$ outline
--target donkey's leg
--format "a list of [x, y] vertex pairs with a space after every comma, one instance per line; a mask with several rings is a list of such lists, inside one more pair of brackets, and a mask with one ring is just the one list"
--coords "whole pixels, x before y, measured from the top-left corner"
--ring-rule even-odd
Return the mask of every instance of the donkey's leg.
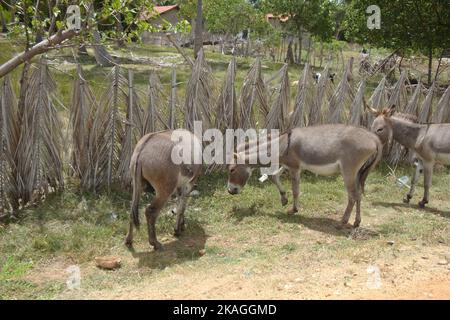
[[[347, 224], [354, 206], [354, 204], [360, 202], [361, 196], [361, 191], [359, 185], [359, 181], [357, 181], [357, 171], [350, 169], [343, 168], [342, 172], [344, 183], [346, 187], [348, 195], [348, 202], [347, 207], [341, 220], [342, 224]], [[360, 214], [358, 218], [358, 211], [355, 220], [355, 227], [357, 227], [361, 221]], [[358, 209], [358, 203], [357, 206]]]
[[423, 209], [428, 202], [429, 200], [429, 189], [431, 185], [433, 170], [434, 163], [432, 162], [425, 162], [423, 163], [424, 169], [424, 194], [423, 198], [419, 203], [419, 207]]
[[134, 224], [133, 226], [133, 222], [130, 218], [129, 228], [125, 241], [125, 245], [129, 248], [131, 248], [133, 245], [133, 230]]
[[134, 224], [135, 222], [139, 223], [139, 202], [142, 191], [142, 189], [141, 185], [142, 180], [137, 181], [135, 180], [134, 179], [141, 179], [140, 177], [138, 178], [134, 177], [133, 182], [133, 195], [132, 204], [129, 217], [130, 219], [129, 228], [125, 241], [125, 245], [129, 248], [131, 248], [133, 243], [133, 232]]
[[359, 227], [361, 220], [361, 198], [358, 198], [360, 199], [356, 201], [356, 215], [354, 223], [353, 227], [354, 226], [355, 228]]
[[416, 169], [413, 175], [411, 182], [411, 186], [409, 191], [403, 200], [404, 203], [409, 203], [411, 198], [413, 197], [415, 190], [415, 186], [417, 183], [423, 171], [423, 166], [421, 160], [417, 160]]
[[288, 200], [286, 196], [286, 192], [283, 187], [280, 181], [280, 174], [276, 174], [278, 175], [271, 175], [269, 176], [271, 180], [276, 186], [280, 194], [282, 207], [283, 206], [287, 205], [288, 201]]
[[348, 203], [343, 216], [341, 220], [341, 224], [346, 225], [348, 222], [355, 203], [355, 201], [351, 195], [349, 193], [348, 198]]
[[176, 224], [176, 226], [174, 230], [174, 235], [178, 237], [184, 229], [185, 224], [184, 213], [186, 209], [189, 194], [192, 189], [190, 186], [185, 186], [181, 188], [180, 194], [178, 200], [176, 211], [177, 215]]
[[293, 199], [293, 208], [288, 210], [288, 214], [293, 214], [299, 211], [299, 191], [300, 185], [299, 187], [300, 179], [300, 174], [301, 170], [299, 169], [290, 169], [291, 181], [292, 185]]
[[150, 245], [154, 247], [155, 250], [162, 250], [162, 244], [157, 241], [155, 226], [157, 218], [159, 214], [161, 209], [164, 205], [167, 200], [171, 195], [161, 195], [157, 193], [156, 197], [153, 200], [151, 204], [147, 207], [145, 211], [145, 215], [147, 220], [149, 241]]

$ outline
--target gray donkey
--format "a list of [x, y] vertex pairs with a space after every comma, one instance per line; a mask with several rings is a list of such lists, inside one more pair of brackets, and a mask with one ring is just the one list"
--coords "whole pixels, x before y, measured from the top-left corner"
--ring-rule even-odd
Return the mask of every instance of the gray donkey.
[[380, 111], [370, 108], [371, 112], [375, 114], [376, 118], [373, 123], [371, 130], [378, 135], [383, 143], [389, 143], [392, 138], [404, 146], [414, 151], [419, 161], [417, 168], [412, 180], [411, 187], [404, 199], [404, 203], [408, 203], [413, 196], [415, 187], [422, 170], [424, 174], [424, 194], [423, 198], [418, 204], [423, 209], [429, 200], [429, 189], [431, 184], [434, 164], [439, 163], [446, 165], [450, 165], [450, 124], [420, 124], [414, 123], [408, 115], [400, 114], [395, 114], [395, 105], [394, 107]]
[[196, 157], [202, 159], [202, 151], [201, 142], [190, 132], [186, 130], [178, 130], [176, 135], [179, 139], [174, 140], [173, 131], [168, 130], [144, 135], [137, 144], [131, 159], [130, 167], [132, 179], [133, 193], [129, 230], [125, 244], [131, 248], [133, 240], [133, 226], [139, 227], [139, 202], [141, 194], [146, 186], [150, 185], [155, 191], [155, 196], [145, 211], [148, 228], [149, 243], [153, 246], [155, 250], [162, 249], [162, 245], [157, 240], [155, 228], [156, 220], [163, 206], [172, 195], [178, 195], [178, 202], [176, 210], [177, 218], [175, 232], [177, 237], [185, 227], [184, 213], [187, 203], [187, 198], [201, 172], [201, 164], [188, 164], [173, 162], [173, 155], [179, 150], [186, 150], [190, 157]]
[[[291, 178], [293, 195], [293, 207], [287, 212], [291, 214], [298, 212], [299, 208], [299, 192], [300, 172], [304, 169], [320, 175], [331, 175], [341, 172], [348, 195], [348, 203], [342, 219], [342, 224], [347, 224], [354, 206], [356, 202], [356, 215], [353, 227], [359, 227], [361, 220], [360, 210], [361, 196], [364, 191], [364, 184], [369, 173], [381, 159], [383, 147], [378, 137], [364, 128], [335, 124], [299, 128], [295, 128], [279, 136], [279, 155], [278, 164], [289, 170]], [[228, 193], [233, 194], [239, 193], [246, 183], [251, 173], [252, 167], [263, 167], [259, 164], [249, 164], [250, 152], [256, 152], [255, 148], [251, 148], [248, 143], [238, 147], [235, 157], [243, 159], [245, 164], [235, 163], [228, 166], [229, 175], [228, 186]], [[279, 173], [270, 176], [271, 180], [277, 187], [280, 193], [282, 206], [287, 204], [286, 193], [279, 180]]]

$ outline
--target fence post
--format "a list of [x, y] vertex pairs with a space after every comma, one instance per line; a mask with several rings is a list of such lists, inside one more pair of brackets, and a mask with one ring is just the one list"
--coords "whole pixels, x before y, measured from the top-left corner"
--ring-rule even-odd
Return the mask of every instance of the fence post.
[[146, 124], [145, 133], [151, 132], [155, 132], [156, 131], [155, 124], [155, 103], [154, 94], [155, 96], [154, 87], [152, 81], [152, 73], [150, 73], [149, 78], [149, 98], [148, 113], [147, 115], [149, 118]]
[[176, 106], [176, 89], [177, 85], [176, 78], [176, 69], [174, 68], [173, 67], [172, 72], [171, 88], [170, 105], [169, 129], [175, 129], [175, 122], [176, 114], [175, 116]]
[[131, 125], [133, 122], [133, 102], [134, 104], [133, 97], [133, 77], [134, 75], [132, 70], [128, 70], [129, 86], [128, 90], [129, 100], [129, 115], [127, 120], [129, 121], [129, 125]]
[[111, 113], [111, 117], [110, 121], [112, 122], [111, 129], [111, 133], [109, 151], [108, 161], [107, 174], [107, 184], [109, 191], [111, 186], [112, 181], [113, 169], [113, 163], [114, 149], [116, 130], [116, 119], [118, 110], [117, 110], [119, 83], [119, 67], [115, 66], [113, 70], [114, 75], [113, 76], [113, 103]]

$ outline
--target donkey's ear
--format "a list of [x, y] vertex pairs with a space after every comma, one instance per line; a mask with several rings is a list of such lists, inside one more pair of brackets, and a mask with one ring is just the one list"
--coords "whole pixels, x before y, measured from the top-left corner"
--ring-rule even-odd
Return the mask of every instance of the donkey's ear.
[[396, 105], [393, 105], [387, 110], [386, 114], [389, 118], [390, 117], [395, 113], [396, 109]]
[[379, 111], [368, 105], [368, 104], [365, 99], [364, 97], [363, 99], [363, 103], [365, 108], [371, 113], [377, 116], [379, 115]]
[[376, 116], [377, 116], [381, 113], [379, 111], [369, 106], [367, 106], [369, 111], [370, 112]]

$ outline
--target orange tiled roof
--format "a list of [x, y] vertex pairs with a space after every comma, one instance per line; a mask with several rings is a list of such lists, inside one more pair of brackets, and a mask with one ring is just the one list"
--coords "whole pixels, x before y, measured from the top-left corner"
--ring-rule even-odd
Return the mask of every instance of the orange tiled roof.
[[166, 6], [155, 6], [154, 9], [158, 14], [161, 14], [176, 8], [178, 8], [178, 5], [170, 5]]
[[162, 14], [170, 11], [174, 9], [178, 9], [180, 7], [177, 5], [171, 5], [167, 6], [154, 6], [152, 12], [150, 12], [146, 9], [142, 10], [139, 16], [139, 19], [146, 20]]
[[275, 15], [271, 13], [267, 13], [269, 14], [266, 14], [266, 18], [267, 20], [272, 19], [278, 19], [282, 22], [286, 22], [289, 18], [288, 16], [275, 16]]

